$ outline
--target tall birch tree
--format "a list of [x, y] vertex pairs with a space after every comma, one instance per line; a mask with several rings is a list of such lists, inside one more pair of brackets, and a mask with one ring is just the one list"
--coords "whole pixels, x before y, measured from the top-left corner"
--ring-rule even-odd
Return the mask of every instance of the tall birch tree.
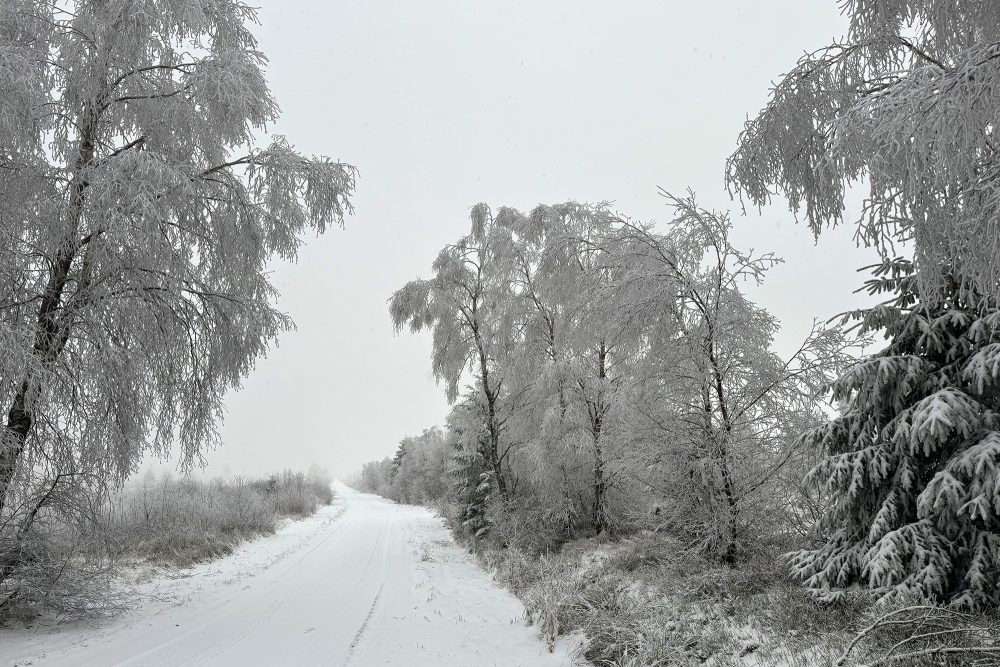
[[624, 380], [619, 361], [628, 348], [630, 328], [621, 326], [622, 318], [617, 316], [614, 282], [616, 262], [607, 258], [608, 251], [604, 243], [615, 227], [618, 219], [604, 207], [576, 209], [571, 216], [566, 216], [562, 238], [555, 244], [551, 283], [568, 297], [561, 323], [564, 333], [566, 352], [565, 375], [573, 408], [586, 439], [586, 448], [589, 452], [592, 501], [590, 520], [594, 530], [600, 533], [609, 526], [607, 495], [612, 483], [608, 468], [610, 461], [607, 449], [615, 396]]
[[692, 196], [678, 197], [665, 193], [676, 214], [665, 236], [656, 234], [652, 228], [625, 221], [615, 255], [623, 266], [617, 284], [622, 312], [642, 331], [646, 342], [641, 360], [636, 365], [638, 392], [631, 405], [638, 440], [650, 439], [654, 444], [649, 460], [666, 469], [678, 501], [674, 513], [676, 524], [699, 538], [705, 552], [732, 563], [743, 552], [751, 531], [761, 528], [762, 508], [778, 474], [797, 450], [795, 441], [801, 431], [822, 421], [821, 402], [835, 373], [849, 363], [848, 345], [840, 331], [817, 326], [790, 357], [782, 359], [770, 349], [779, 323], [769, 312], [750, 301], [742, 290], [746, 282], [759, 284], [779, 260], [771, 253], [741, 252], [730, 240], [731, 223], [728, 216], [700, 208]]
[[265, 59], [251, 31], [256, 11], [238, 0], [11, 0], [0, 4], [0, 233], [0, 401], [6, 418], [0, 427], [0, 512], [24, 510], [26, 482], [33, 475], [120, 481], [134, 470], [146, 452], [166, 453], [175, 442], [188, 466], [213, 442], [225, 392], [238, 385], [290, 320], [274, 307], [275, 292], [265, 268], [272, 256], [292, 260], [305, 234], [343, 223], [356, 173], [347, 165], [298, 153], [280, 136], [262, 149], [255, 141], [279, 115], [264, 78]]
[[523, 342], [515, 351], [515, 368], [521, 369], [519, 384], [525, 384], [534, 411], [522, 411], [522, 430], [535, 432], [536, 461], [555, 466], [560, 476], [561, 504], [567, 513], [576, 513], [570, 487], [572, 459], [581, 455], [588, 459], [591, 502], [589, 522], [599, 533], [607, 526], [606, 497], [608, 486], [603, 437], [611, 407], [610, 390], [618, 382], [608, 375], [620, 341], [607, 294], [598, 291], [608, 284], [600, 240], [609, 233], [617, 218], [605, 207], [568, 202], [535, 208], [529, 215], [508, 216], [514, 223], [510, 248], [514, 265], [515, 291], [523, 306]]
[[432, 369], [435, 377], [445, 383], [449, 402], [455, 403], [465, 373], [470, 371], [475, 382], [486, 435], [484, 457], [501, 500], [509, 500], [513, 489], [508, 469], [508, 460], [514, 444], [508, 437], [510, 410], [504, 393], [508, 359], [514, 339], [514, 319], [510, 308], [513, 303], [510, 253], [507, 247], [510, 243], [509, 225], [500, 223], [496, 219], [517, 214], [507, 209], [500, 209], [495, 217], [488, 205], [480, 203], [471, 209], [471, 232], [442, 249], [433, 264], [434, 277], [410, 281], [391, 296], [389, 310], [397, 332], [406, 326], [413, 332], [431, 328], [433, 335]]

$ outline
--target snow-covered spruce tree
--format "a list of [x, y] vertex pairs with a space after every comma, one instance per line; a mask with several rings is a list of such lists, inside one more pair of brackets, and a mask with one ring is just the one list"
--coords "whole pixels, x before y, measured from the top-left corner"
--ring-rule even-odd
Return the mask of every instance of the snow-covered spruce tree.
[[389, 471], [390, 493], [390, 497], [396, 501], [404, 500], [408, 493], [410, 480], [405, 477], [401, 479], [399, 474], [404, 460], [407, 454], [408, 445], [410, 444], [410, 438], [404, 438], [399, 444], [391, 460]]
[[[6, 418], [0, 429], [0, 532], [18, 543], [39, 506], [54, 499], [63, 484], [118, 482], [133, 471], [146, 452], [164, 453], [176, 442], [187, 465], [212, 443], [225, 392], [238, 384], [289, 320], [272, 306], [275, 294], [264, 267], [274, 255], [291, 260], [305, 233], [343, 222], [356, 173], [350, 166], [298, 154], [280, 137], [262, 150], [254, 140], [279, 113], [262, 74], [265, 61], [248, 27], [256, 12], [239, 0], [71, 0], [64, 2], [16, 0], [0, 3], [0, 256], [0, 399]], [[59, 480], [53, 491], [35, 494], [30, 479]], [[5, 552], [0, 579], [12, 568], [17, 548]]]
[[489, 532], [487, 509], [493, 484], [484, 453], [488, 445], [488, 435], [479, 416], [477, 396], [467, 396], [464, 400], [455, 405], [447, 418], [448, 440], [452, 450], [451, 464], [449, 470], [453, 483], [451, 496], [456, 508], [454, 519], [465, 533], [475, 538], [484, 538]]
[[748, 123], [726, 168], [730, 187], [759, 207], [768, 202], [775, 191], [784, 194], [794, 211], [802, 210], [817, 235], [824, 225], [839, 223], [844, 213], [844, 193], [853, 185], [868, 184], [868, 201], [858, 224], [858, 239], [887, 251], [895, 240], [912, 240], [920, 270], [917, 277], [923, 301], [947, 297], [946, 274], [964, 275], [984, 295], [1000, 298], [1000, 182], [996, 131], [1000, 114], [1000, 4], [994, 0], [847, 0], [841, 3], [850, 23], [847, 39], [806, 55], [774, 86], [767, 106]]
[[791, 554], [792, 571], [821, 595], [835, 595], [852, 586], [872, 589], [884, 596], [915, 594], [975, 609], [1000, 604], [1000, 311], [994, 298], [981, 295], [973, 283], [964, 283], [947, 274], [936, 281], [943, 287], [933, 305], [919, 300], [913, 262], [897, 258], [878, 265], [867, 287], [872, 294], [894, 292], [894, 297], [882, 305], [855, 314], [864, 330], [885, 330], [889, 344], [884, 350], [855, 364], [833, 384], [834, 398], [844, 402], [843, 414], [803, 436], [804, 441], [822, 449], [827, 456], [808, 476], [807, 481], [833, 495], [833, 505], [818, 527], [827, 539], [821, 547]]

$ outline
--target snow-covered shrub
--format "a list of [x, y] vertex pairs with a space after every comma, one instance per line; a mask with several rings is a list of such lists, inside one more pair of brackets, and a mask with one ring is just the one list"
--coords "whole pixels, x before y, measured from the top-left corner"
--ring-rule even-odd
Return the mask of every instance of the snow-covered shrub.
[[253, 536], [272, 533], [276, 526], [276, 512], [265, 502], [265, 493], [249, 479], [238, 477], [228, 481], [203, 482], [195, 479], [176, 479], [166, 476], [158, 480], [148, 478], [135, 487], [124, 491], [113, 500], [113, 511], [110, 533], [128, 554], [155, 562], [185, 565], [226, 555], [239, 543]]
[[490, 539], [500, 547], [516, 549], [527, 554], [536, 555], [555, 551], [567, 538], [563, 522], [558, 514], [554, 515], [549, 509], [534, 502], [532, 498], [518, 498], [504, 503], [499, 501], [489, 504], [486, 517], [490, 530]]
[[66, 476], [43, 478], [33, 476], [29, 483], [22, 484], [10, 497], [14, 500], [0, 514], [0, 549], [0, 625], [14, 619], [27, 620], [47, 610], [66, 620], [115, 612], [124, 604], [123, 592], [110, 585], [119, 548], [103, 534], [107, 518], [105, 510], [103, 488], [83, 482], [66, 483]]
[[913, 263], [899, 259], [880, 263], [867, 287], [871, 293], [895, 292], [887, 303], [855, 314], [865, 330], [885, 329], [889, 345], [882, 351], [860, 361], [833, 383], [834, 398], [843, 402], [842, 414], [803, 437], [827, 456], [808, 474], [807, 482], [832, 494], [833, 503], [819, 525], [828, 537], [820, 547], [790, 554], [792, 571], [823, 596], [856, 586], [874, 590], [882, 596], [920, 595], [970, 608], [993, 606], [1000, 602], [1000, 383], [1000, 312], [995, 303], [951, 277], [947, 296], [932, 307], [918, 301]]
[[319, 474], [308, 475], [287, 470], [279, 474], [272, 475], [267, 481], [269, 503], [279, 516], [302, 517], [310, 515], [322, 504], [329, 504], [333, 499], [331, 481], [326, 476]]

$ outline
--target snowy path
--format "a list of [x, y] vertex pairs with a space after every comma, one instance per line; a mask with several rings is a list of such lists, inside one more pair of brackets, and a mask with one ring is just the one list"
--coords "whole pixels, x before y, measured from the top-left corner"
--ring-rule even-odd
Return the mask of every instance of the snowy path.
[[523, 609], [514, 597], [497, 587], [452, 540], [442, 522], [425, 509], [395, 505], [385, 500], [339, 487], [337, 502], [307, 520], [289, 524], [274, 536], [250, 543], [230, 557], [185, 571], [182, 577], [159, 575], [139, 588], [146, 600], [134, 613], [96, 627], [30, 631], [0, 631], [0, 665], [327, 665], [359, 667], [381, 665], [459, 667], [497, 665], [510, 666], [567, 667], [572, 664], [565, 647], [550, 653], [535, 631], [520, 620]]

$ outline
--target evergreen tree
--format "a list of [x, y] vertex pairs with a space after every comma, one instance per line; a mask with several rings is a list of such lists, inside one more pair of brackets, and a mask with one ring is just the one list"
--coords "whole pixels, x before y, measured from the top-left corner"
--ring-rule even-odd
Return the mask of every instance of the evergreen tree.
[[396, 477], [402, 464], [407, 452], [407, 445], [409, 438], [401, 440], [391, 461], [390, 476], [390, 480], [394, 480]]
[[484, 452], [488, 447], [488, 435], [476, 416], [475, 397], [470, 397], [454, 407], [447, 420], [453, 449], [451, 473], [455, 481], [452, 496], [458, 508], [457, 518], [466, 533], [476, 538], [484, 537], [488, 533], [489, 523], [486, 515], [487, 507], [494, 485]]
[[913, 262], [897, 258], [877, 265], [867, 288], [873, 294], [893, 292], [895, 296], [877, 307], [854, 313], [864, 331], [886, 330], [887, 348], [855, 364], [833, 384], [834, 398], [845, 403], [840, 416], [803, 436], [805, 441], [822, 448], [827, 457], [807, 476], [807, 483], [831, 493], [833, 501], [819, 528], [827, 533], [823, 546], [791, 554], [792, 571], [823, 596], [835, 596], [851, 586], [872, 589], [885, 598], [911, 593], [975, 609], [1000, 602], [1000, 471], [1000, 312], [995, 301], [952, 275], [942, 276], [946, 297], [931, 304], [919, 299]]

